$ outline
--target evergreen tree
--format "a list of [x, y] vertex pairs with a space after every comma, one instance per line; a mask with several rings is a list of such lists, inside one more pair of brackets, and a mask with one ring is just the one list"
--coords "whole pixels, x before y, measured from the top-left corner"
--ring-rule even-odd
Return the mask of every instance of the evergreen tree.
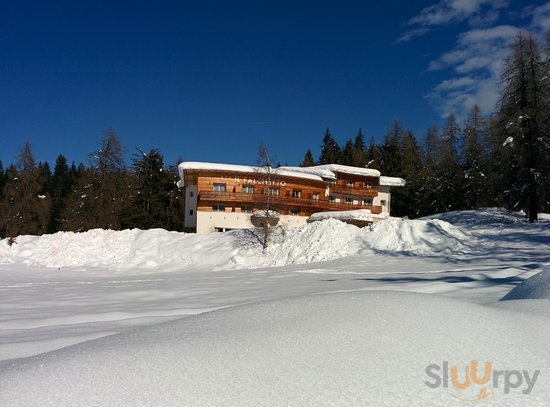
[[399, 216], [418, 217], [422, 209], [421, 197], [419, 192], [421, 180], [421, 164], [420, 150], [416, 138], [413, 133], [409, 131], [403, 138], [402, 143], [402, 155], [403, 159], [401, 176], [406, 180], [406, 186], [393, 189], [391, 193], [395, 196], [393, 207], [394, 215]]
[[127, 175], [125, 169], [123, 149], [114, 128], [109, 127], [106, 131], [101, 144], [101, 148], [91, 154], [91, 159], [94, 171], [93, 188], [94, 199], [95, 201], [91, 207], [95, 217], [94, 227], [119, 230], [120, 228], [120, 214], [123, 209], [125, 204], [124, 199], [128, 192], [128, 183], [126, 182]]
[[485, 155], [483, 150], [484, 140], [486, 137], [486, 122], [483, 117], [479, 106], [475, 105], [470, 111], [463, 130], [464, 158], [463, 162], [464, 174], [464, 179], [463, 192], [464, 204], [466, 209], [476, 209], [487, 202], [485, 196], [487, 179], [486, 178], [487, 168], [485, 164]]
[[366, 162], [365, 166], [369, 168], [376, 169], [380, 170], [382, 158], [381, 160], [380, 150], [376, 143], [375, 137], [371, 137], [370, 143], [366, 155]]
[[383, 144], [379, 149], [381, 157], [381, 171], [384, 175], [393, 176], [401, 176], [402, 167], [401, 169], [402, 159], [401, 149], [403, 137], [405, 132], [398, 121], [395, 121], [388, 131]]
[[321, 149], [321, 153], [319, 159], [319, 164], [323, 165], [326, 164], [340, 164], [342, 160], [341, 159], [342, 154], [339, 146], [332, 136], [328, 128], [327, 128], [324, 135], [322, 144]]
[[547, 165], [544, 160], [549, 157], [550, 133], [550, 127], [548, 111], [550, 111], [549, 64], [542, 60], [537, 44], [533, 36], [519, 33], [512, 47], [510, 56], [506, 59], [502, 80], [504, 87], [499, 106], [499, 121], [507, 140], [503, 141], [512, 148], [512, 152], [510, 165], [511, 187], [511, 197], [515, 202], [514, 207], [524, 209], [530, 222], [538, 220], [539, 204], [539, 199], [548, 183]]
[[308, 149], [301, 164], [299, 165], [302, 167], [307, 167], [314, 166], [316, 165], [311, 150]]
[[439, 183], [437, 191], [439, 192], [438, 201], [437, 212], [442, 212], [460, 209], [463, 204], [461, 194], [463, 176], [460, 164], [458, 159], [457, 146], [460, 133], [460, 128], [456, 117], [452, 112], [448, 117], [442, 135], [440, 142], [440, 161], [436, 172]]
[[[56, 160], [53, 174], [50, 179], [49, 190], [52, 202], [51, 206], [50, 217], [48, 225], [48, 233], [53, 233], [62, 230], [62, 214], [67, 203], [67, 199], [74, 181], [73, 176], [72, 176], [66, 159], [63, 155], [59, 155]], [[73, 162], [73, 168], [76, 173], [76, 169]]]
[[36, 165], [31, 149], [30, 143], [26, 142], [19, 155], [17, 169], [12, 165], [8, 171], [8, 177], [5, 189], [5, 198], [2, 202], [0, 228], [5, 235], [13, 239], [19, 235], [25, 234], [40, 235], [46, 232], [46, 228], [50, 202], [45, 192], [45, 184], [43, 174]]
[[168, 209], [170, 206], [170, 193], [172, 189], [172, 180], [170, 175], [165, 171], [163, 157], [158, 149], [152, 149], [148, 154], [138, 149], [139, 153], [133, 160], [133, 185], [135, 185], [135, 192], [128, 206], [124, 212], [121, 222], [123, 228], [138, 228], [143, 229], [158, 228], [171, 229]]
[[6, 174], [3, 165], [2, 161], [0, 159], [0, 200], [1, 202], [4, 196], [4, 189], [6, 182]]
[[361, 128], [360, 128], [355, 138], [353, 148], [353, 154], [352, 165], [356, 167], [364, 167], [368, 164], [367, 153], [367, 147], [365, 143], [364, 136]]
[[353, 165], [354, 149], [354, 145], [351, 139], [349, 139], [345, 144], [343, 149], [342, 150], [342, 158], [341, 160], [342, 164], [346, 165], [351, 166]]

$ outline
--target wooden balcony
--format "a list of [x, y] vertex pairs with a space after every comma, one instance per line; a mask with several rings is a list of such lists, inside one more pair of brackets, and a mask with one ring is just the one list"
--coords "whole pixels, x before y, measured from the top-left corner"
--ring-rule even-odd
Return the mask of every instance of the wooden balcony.
[[[373, 214], [379, 214], [383, 211], [381, 206], [367, 205], [357, 205], [338, 202], [331, 202], [327, 200], [301, 198], [286, 196], [269, 196], [270, 205], [273, 205], [274, 209], [280, 208], [285, 209], [297, 207], [300, 208], [306, 208], [312, 211], [335, 211], [361, 209], [370, 209]], [[220, 192], [202, 191], [198, 195], [199, 203], [204, 202], [239, 204], [245, 204], [259, 207], [267, 204], [268, 197], [266, 194], [254, 193]]]
[[378, 191], [374, 188], [368, 188], [362, 187], [364, 188], [347, 187], [342, 185], [336, 184], [331, 184], [330, 189], [331, 193], [336, 194], [349, 195], [353, 196], [366, 197], [374, 197], [378, 196]]

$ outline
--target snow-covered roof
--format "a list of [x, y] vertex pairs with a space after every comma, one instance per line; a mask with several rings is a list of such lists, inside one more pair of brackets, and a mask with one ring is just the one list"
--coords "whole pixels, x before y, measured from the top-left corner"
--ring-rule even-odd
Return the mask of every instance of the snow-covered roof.
[[381, 174], [379, 170], [374, 169], [358, 167], [349, 166], [338, 164], [327, 164], [323, 165], [319, 165], [314, 167], [309, 168], [326, 169], [334, 173], [339, 173], [337, 172], [348, 174], [364, 176], [373, 177], [380, 177]]
[[308, 173], [317, 175], [325, 179], [329, 179], [333, 180], [337, 178], [336, 173], [342, 173], [362, 176], [375, 177], [380, 177], [380, 173], [378, 170], [366, 168], [349, 166], [338, 164], [324, 164], [326, 165], [321, 165], [306, 167], [291, 167], [287, 166], [279, 168], [287, 169], [291, 171]]
[[406, 182], [404, 179], [396, 177], [380, 176], [380, 185], [386, 186], [390, 186], [399, 187], [405, 186]]
[[283, 166], [278, 168], [289, 171], [309, 174], [316, 175], [324, 179], [329, 179], [333, 180], [337, 178], [333, 172], [326, 168], [320, 168], [319, 166], [301, 167], [287, 166]]
[[328, 219], [336, 219], [344, 221], [360, 221], [373, 222], [373, 217], [371, 211], [367, 209], [360, 209], [356, 210], [338, 211], [333, 211], [319, 212], [312, 214], [309, 219], [311, 221], [318, 221]]
[[[267, 167], [228, 164], [204, 162], [181, 162], [178, 167], [179, 168], [180, 180], [178, 183], [178, 187], [184, 186], [183, 180], [184, 180], [183, 172], [187, 170], [205, 170], [237, 172], [251, 174], [267, 174]], [[317, 181], [323, 181], [322, 177], [313, 173], [294, 171], [288, 169], [292, 167], [279, 167], [271, 170], [272, 175], [292, 177]]]
[[[381, 176], [380, 171], [373, 169], [349, 166], [337, 164], [327, 164], [307, 167], [282, 166], [271, 170], [273, 175], [285, 176], [319, 181], [328, 180], [335, 180], [337, 177], [336, 173], [341, 173], [371, 177], [380, 177], [380, 185], [391, 186], [404, 186], [406, 181], [400, 178]], [[178, 183], [179, 188], [184, 186], [183, 181], [184, 177], [183, 172], [187, 170], [212, 170], [236, 172], [251, 174], [266, 174], [266, 167], [204, 162], [193, 162], [183, 162], [179, 164], [180, 181]]]

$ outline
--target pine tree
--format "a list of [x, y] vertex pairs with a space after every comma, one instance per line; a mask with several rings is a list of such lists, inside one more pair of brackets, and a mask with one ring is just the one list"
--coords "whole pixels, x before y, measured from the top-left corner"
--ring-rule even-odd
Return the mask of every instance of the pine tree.
[[368, 164], [367, 153], [367, 147], [365, 143], [364, 136], [361, 128], [360, 128], [354, 140], [352, 165], [356, 167], [364, 167]]
[[401, 176], [407, 181], [405, 187], [395, 188], [392, 192], [394, 197], [392, 206], [394, 215], [399, 216], [418, 217], [422, 209], [422, 205], [419, 192], [421, 179], [421, 163], [420, 150], [416, 138], [413, 133], [409, 131], [403, 138], [402, 143], [402, 155], [403, 159]]
[[539, 201], [540, 196], [544, 194], [544, 188], [548, 183], [547, 165], [544, 161], [548, 156], [550, 141], [550, 126], [548, 114], [550, 107], [549, 64], [542, 60], [534, 36], [519, 33], [512, 47], [511, 54], [506, 60], [502, 80], [504, 87], [499, 107], [499, 121], [507, 138], [503, 141], [512, 148], [512, 153], [510, 167], [510, 174], [512, 178], [511, 195], [515, 202], [514, 207], [524, 209], [530, 222], [538, 221]]
[[95, 201], [92, 206], [95, 217], [95, 227], [107, 229], [120, 229], [120, 214], [124, 207], [124, 198], [128, 192], [128, 184], [126, 180], [127, 175], [125, 169], [123, 149], [114, 128], [109, 127], [106, 131], [101, 144], [101, 148], [90, 155], [94, 170], [93, 189], [93, 193], [95, 196]]
[[353, 164], [354, 149], [354, 145], [351, 139], [349, 139], [345, 144], [343, 149], [342, 150], [342, 156], [341, 163], [345, 165], [352, 166]]
[[316, 165], [311, 150], [308, 149], [301, 164], [299, 165], [302, 167], [307, 167], [314, 166]]
[[152, 149], [148, 154], [139, 149], [139, 152], [133, 160], [133, 180], [132, 184], [135, 185], [135, 190], [132, 198], [128, 206], [123, 213], [121, 221], [123, 228], [138, 228], [143, 229], [158, 228], [171, 229], [168, 209], [170, 206], [170, 193], [172, 189], [172, 180], [169, 174], [165, 170], [163, 157], [158, 149]]
[[388, 131], [383, 144], [380, 148], [381, 162], [381, 170], [383, 174], [390, 176], [401, 176], [402, 167], [402, 158], [401, 149], [403, 137], [405, 132], [398, 121], [395, 121]]
[[6, 182], [6, 176], [2, 161], [0, 159], [0, 200], [1, 202], [4, 196], [4, 189]]
[[460, 209], [463, 204], [461, 194], [463, 176], [458, 157], [457, 147], [460, 134], [460, 128], [456, 117], [452, 112], [447, 118], [445, 127], [443, 129], [440, 144], [440, 161], [436, 171], [439, 181], [438, 191], [439, 192], [437, 212], [442, 212]]
[[485, 155], [484, 148], [486, 136], [486, 122], [484, 119], [479, 106], [475, 105], [470, 111], [463, 130], [464, 158], [463, 163], [464, 173], [463, 194], [465, 209], [476, 209], [486, 202], [485, 196], [487, 180], [486, 178], [487, 168], [485, 164]]
[[26, 142], [19, 155], [17, 169], [13, 166], [9, 168], [7, 182], [5, 188], [5, 195], [0, 212], [2, 216], [0, 229], [4, 231], [5, 235], [13, 239], [19, 235], [25, 234], [40, 235], [46, 232], [50, 201], [45, 192], [44, 175], [36, 165], [31, 149], [30, 143]]
[[326, 164], [340, 164], [342, 160], [341, 158], [342, 154], [339, 146], [332, 136], [328, 128], [327, 128], [324, 135], [322, 144], [321, 149], [321, 153], [319, 159], [319, 164], [323, 165]]
[[[49, 186], [49, 190], [52, 202], [48, 227], [48, 233], [53, 233], [62, 230], [62, 214], [67, 203], [67, 199], [74, 181], [72, 176], [66, 159], [63, 155], [59, 155], [56, 160], [53, 174], [50, 179]], [[77, 171], [75, 167], [73, 171]]]
[[381, 167], [381, 161], [382, 161], [380, 153], [380, 149], [376, 143], [375, 137], [371, 137], [370, 143], [366, 155], [366, 161], [365, 167], [379, 170]]

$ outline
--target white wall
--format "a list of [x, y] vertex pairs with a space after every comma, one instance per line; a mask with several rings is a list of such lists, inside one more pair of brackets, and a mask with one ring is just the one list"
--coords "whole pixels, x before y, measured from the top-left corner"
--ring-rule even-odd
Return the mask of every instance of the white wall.
[[[382, 207], [382, 213], [384, 213], [389, 214], [391, 209], [391, 188], [392, 187], [380, 185], [382, 186], [379, 186], [378, 196], [373, 199], [373, 205], [377, 205], [375, 206], [381, 205]], [[382, 205], [381, 203], [382, 199], [386, 201], [386, 205]]]
[[[209, 212], [201, 211], [197, 213], [197, 234], [206, 234], [216, 231], [216, 228], [234, 229], [254, 228], [250, 220], [251, 214], [249, 213], [235, 212]], [[294, 227], [298, 227], [306, 224], [308, 217], [304, 216], [281, 215], [280, 218], [279, 225], [288, 225]]]

